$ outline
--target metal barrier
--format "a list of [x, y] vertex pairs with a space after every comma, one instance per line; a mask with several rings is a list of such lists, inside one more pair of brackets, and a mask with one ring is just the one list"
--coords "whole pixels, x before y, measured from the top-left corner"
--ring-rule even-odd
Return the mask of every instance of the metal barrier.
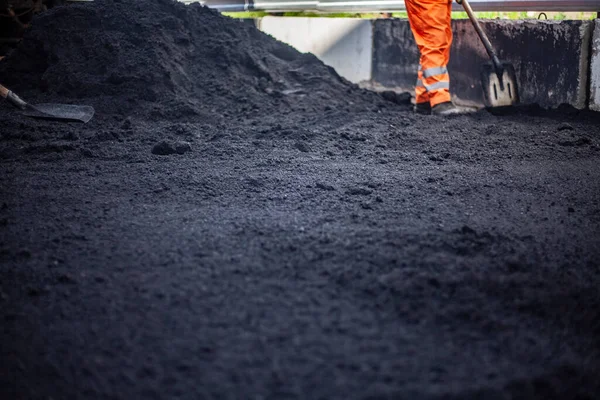
[[[405, 11], [405, 5], [403, 0], [178, 0], [184, 3], [192, 3], [197, 2], [223, 12], [246, 11], [263, 11], [274, 12], [297, 11], [320, 12], [328, 13], [335, 12], [384, 12]], [[471, 0], [470, 3], [475, 11], [501, 11], [505, 12], [522, 11], [527, 11], [594, 12], [600, 12], [600, 0]], [[462, 7], [454, 2], [454, 11], [462, 11]]]

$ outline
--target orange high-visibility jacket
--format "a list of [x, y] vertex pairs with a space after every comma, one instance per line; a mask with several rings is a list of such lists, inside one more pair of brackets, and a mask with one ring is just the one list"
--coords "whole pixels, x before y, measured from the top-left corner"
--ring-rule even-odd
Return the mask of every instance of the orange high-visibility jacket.
[[449, 88], [450, 82], [447, 67], [450, 56], [450, 48], [452, 41], [451, 16], [452, 0], [406, 0], [405, 2], [411, 29], [420, 52], [420, 65], [418, 73], [418, 78], [415, 90], [417, 103], [429, 102], [433, 106], [451, 100]]

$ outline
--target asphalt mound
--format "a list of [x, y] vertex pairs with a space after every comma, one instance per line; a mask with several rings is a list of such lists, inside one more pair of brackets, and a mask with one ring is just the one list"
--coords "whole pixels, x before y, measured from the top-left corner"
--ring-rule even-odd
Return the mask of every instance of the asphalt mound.
[[6, 84], [32, 98], [82, 100], [95, 106], [100, 114], [141, 115], [164, 119], [242, 117], [275, 109], [284, 113], [291, 111], [315, 113], [336, 109], [352, 112], [383, 107], [390, 103], [374, 93], [361, 89], [345, 80], [311, 54], [304, 54], [258, 30], [250, 23], [229, 18], [198, 4], [186, 6], [173, 0], [99, 0], [92, 3], [78, 4], [53, 9], [37, 18], [20, 46], [0, 66], [0, 72]]

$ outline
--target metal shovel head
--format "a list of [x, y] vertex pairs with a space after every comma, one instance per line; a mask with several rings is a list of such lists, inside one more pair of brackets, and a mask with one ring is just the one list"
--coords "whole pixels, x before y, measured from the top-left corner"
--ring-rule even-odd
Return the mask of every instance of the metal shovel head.
[[517, 80], [513, 65], [509, 63], [502, 63], [502, 74], [499, 76], [493, 64], [489, 63], [482, 66], [481, 76], [482, 86], [484, 94], [484, 102], [487, 108], [506, 107], [519, 104], [519, 94]]
[[78, 121], [86, 123], [93, 117], [95, 111], [93, 107], [89, 106], [44, 103], [42, 104], [30, 105], [24, 110], [23, 114], [34, 118], [71, 121]]

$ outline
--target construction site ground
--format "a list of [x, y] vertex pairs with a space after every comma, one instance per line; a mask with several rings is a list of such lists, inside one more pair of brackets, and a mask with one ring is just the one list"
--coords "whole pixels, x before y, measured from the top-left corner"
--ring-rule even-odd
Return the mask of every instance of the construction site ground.
[[97, 115], [87, 124], [27, 119], [4, 101], [0, 111], [0, 398], [13, 399], [532, 399], [598, 399], [600, 380], [600, 116], [572, 109], [542, 110], [530, 104], [495, 115], [486, 111], [448, 118], [414, 115], [406, 96], [370, 93], [347, 82], [310, 55], [303, 55], [248, 26], [197, 6], [185, 6], [165, 0], [140, 0], [137, 11], [117, 0], [102, 0], [52, 10], [38, 18], [20, 47], [0, 63], [0, 77], [31, 102], [51, 101], [94, 105]]

